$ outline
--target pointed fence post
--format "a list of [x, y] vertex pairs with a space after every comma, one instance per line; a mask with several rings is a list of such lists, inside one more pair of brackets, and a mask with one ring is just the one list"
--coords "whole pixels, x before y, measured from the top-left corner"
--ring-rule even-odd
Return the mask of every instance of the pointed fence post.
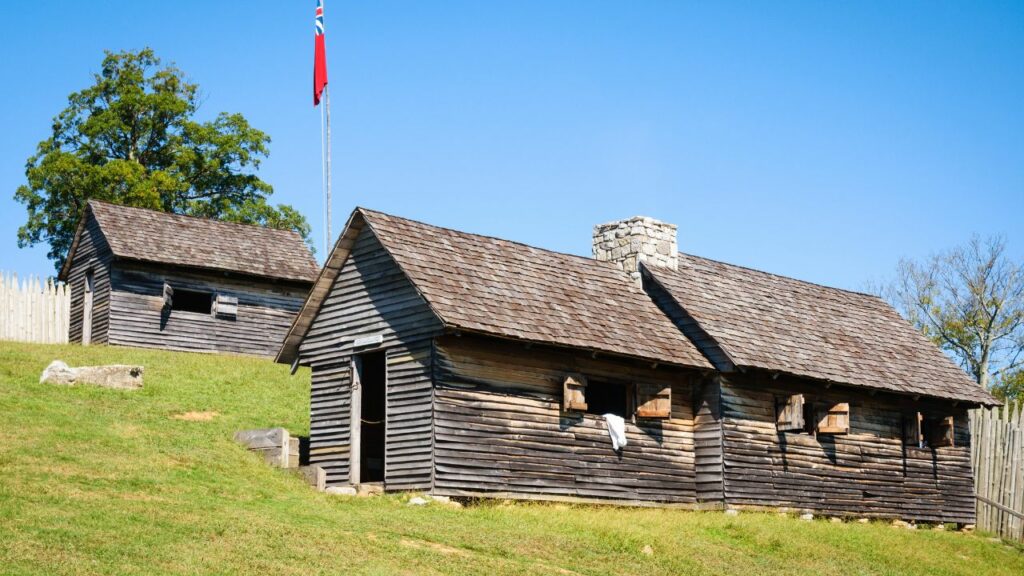
[[69, 338], [70, 302], [70, 291], [67, 284], [58, 282], [51, 278], [44, 279], [37, 276], [30, 275], [20, 280], [16, 273], [0, 271], [0, 340], [12, 340], [43, 343], [67, 343]]

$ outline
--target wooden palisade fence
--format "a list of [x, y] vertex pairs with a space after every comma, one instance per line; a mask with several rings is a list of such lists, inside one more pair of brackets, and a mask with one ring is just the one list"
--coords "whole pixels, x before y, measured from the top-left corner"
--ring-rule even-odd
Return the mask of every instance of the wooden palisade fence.
[[19, 282], [17, 275], [0, 272], [0, 340], [12, 340], [42, 343], [67, 343], [69, 335], [70, 291], [65, 284], [55, 283], [49, 278], [45, 282], [36, 277], [31, 277]]
[[975, 476], [977, 500], [977, 525], [979, 529], [994, 533], [1008, 539], [1024, 540], [1024, 404], [1007, 404], [1001, 408], [973, 410], [970, 420], [972, 444], [971, 458]]

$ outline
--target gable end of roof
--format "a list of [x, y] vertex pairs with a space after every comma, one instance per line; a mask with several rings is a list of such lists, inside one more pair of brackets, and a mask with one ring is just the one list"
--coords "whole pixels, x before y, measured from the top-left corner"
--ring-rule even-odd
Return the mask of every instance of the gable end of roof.
[[[349, 258], [359, 236], [365, 229], [381, 240], [366, 217], [364, 209], [357, 207], [351, 214], [342, 233], [336, 242], [300, 310], [293, 320], [275, 360], [279, 363], [292, 364], [299, 356], [299, 348], [330, 292], [338, 276]], [[392, 256], [395, 265], [402, 273], [441, 323], [445, 325], [444, 320], [420, 291], [413, 280]], [[391, 255], [386, 243], [380, 242], [384, 249]]]
[[82, 217], [79, 220], [73, 240], [63, 264], [58, 274], [58, 280], [66, 282], [68, 278], [74, 257], [76, 256], [78, 247], [87, 222], [90, 217], [92, 217], [91, 202], [87, 204]]

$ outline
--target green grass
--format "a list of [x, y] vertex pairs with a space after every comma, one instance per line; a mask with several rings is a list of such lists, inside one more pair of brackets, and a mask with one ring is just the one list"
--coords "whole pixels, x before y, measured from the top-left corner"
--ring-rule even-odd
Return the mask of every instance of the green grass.
[[[52, 346], [0, 343], [0, 572], [7, 574], [491, 574], [766, 574], [1024, 574], [1024, 550], [977, 535], [896, 529], [885, 524], [836, 524], [748, 512], [732, 518], [721, 513], [492, 502], [458, 509], [438, 504], [419, 507], [405, 505], [406, 495], [356, 499], [313, 492], [293, 473], [270, 468], [230, 440], [236, 429], [283, 426], [301, 435], [308, 429], [308, 371], [290, 378], [286, 367], [259, 360], [102, 347]], [[132, 392], [38, 384], [39, 372], [55, 357], [74, 365], [125, 363], [145, 365], [145, 389]], [[220, 415], [211, 421], [181, 421], [171, 416], [188, 411], [217, 411]]]

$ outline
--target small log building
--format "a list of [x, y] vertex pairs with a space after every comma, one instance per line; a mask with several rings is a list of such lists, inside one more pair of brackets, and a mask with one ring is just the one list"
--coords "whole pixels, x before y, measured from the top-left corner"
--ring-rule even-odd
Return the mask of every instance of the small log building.
[[318, 273], [318, 266], [300, 236], [293, 232], [126, 207], [92, 200], [87, 207], [59, 277], [71, 287], [70, 341], [85, 344], [97, 343], [191, 351], [274, 356]]
[[[310, 460], [326, 470], [329, 485], [382, 484], [385, 490], [425, 490], [437, 495], [498, 497], [711, 508], [783, 508], [821, 513], [969, 523], [974, 517], [967, 409], [997, 402], [880, 299], [678, 253], [675, 226], [640, 217], [595, 227], [593, 259], [558, 253], [513, 242], [441, 228], [364, 209], [355, 210], [285, 340], [277, 361], [312, 367]], [[606, 413], [625, 418], [627, 446], [616, 451], [610, 441]]]

